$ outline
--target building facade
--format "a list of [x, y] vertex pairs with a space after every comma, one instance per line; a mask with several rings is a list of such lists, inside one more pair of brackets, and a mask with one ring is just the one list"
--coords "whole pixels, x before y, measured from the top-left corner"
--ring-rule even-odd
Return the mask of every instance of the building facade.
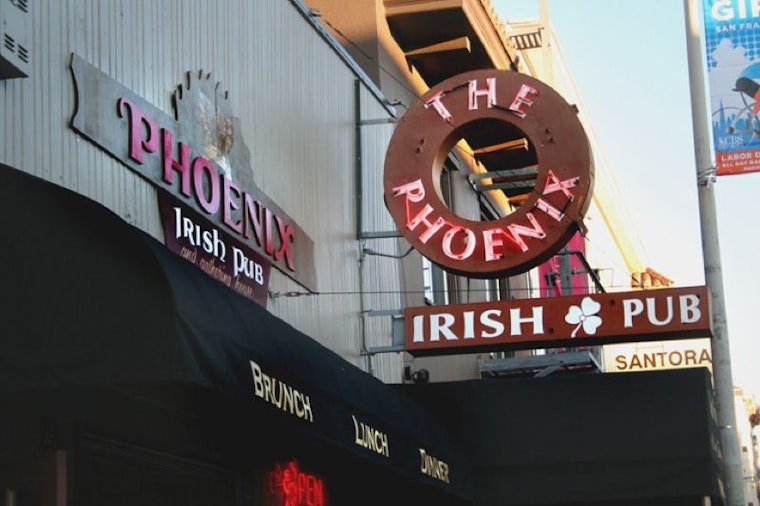
[[[4, 422], [0, 474], [5, 504], [53, 504], [139, 501], [238, 502], [261, 504], [327, 504], [393, 502], [402, 489], [418, 500], [467, 501], [467, 471], [455, 471], [453, 460], [403, 430], [395, 436], [384, 425], [409, 413], [392, 399], [408, 402], [365, 371], [401, 381], [402, 366], [369, 359], [364, 350], [390, 337], [392, 318], [369, 318], [367, 313], [398, 307], [400, 268], [364, 251], [384, 249], [360, 240], [362, 231], [392, 228], [376, 188], [395, 110], [300, 2], [160, 2], [73, 2], [5, 2], [2, 6], [4, 37], [2, 103], [3, 229], [13, 238], [3, 257], [18, 264], [5, 286], [15, 303], [5, 307], [3, 400], [18, 416]], [[401, 483], [381, 493], [363, 478], [377, 473], [400, 477], [398, 457], [432, 487], [426, 499]], [[412, 416], [421, 435], [439, 430]], [[332, 480], [351, 483], [352, 494]], [[51, 262], [45, 271], [31, 265]]]
[[[117, 503], [311, 505], [429, 503], [454, 505], [601, 503], [692, 504], [721, 499], [708, 391], [703, 371], [673, 372], [652, 399], [660, 407], [671, 394], [680, 399], [668, 416], [634, 409], [636, 396], [616, 399], [613, 386], [640, 392], [652, 385], [653, 377], [592, 375], [578, 382], [518, 383], [479, 380], [491, 362], [537, 355], [532, 351], [415, 357], [403, 351], [403, 308], [530, 298], [576, 281], [548, 284], [553, 271], [536, 269], [485, 279], [447, 272], [426, 259], [401, 236], [384, 200], [384, 162], [400, 117], [430, 88], [466, 71], [531, 72], [527, 58], [504, 30], [487, 1], [279, 1], [33, 2], [14, 0], [0, 6], [4, 40], [0, 59], [0, 95], [3, 264], [10, 267], [3, 279], [0, 396], [7, 415], [1, 423], [0, 478], [4, 506]], [[494, 220], [517, 210], [536, 183], [528, 179], [537, 156], [516, 131], [504, 133], [487, 123], [458, 134], [440, 160], [439, 197], [458, 216], [476, 222]], [[492, 423], [528, 424], [559, 435], [568, 421], [598, 428], [605, 425], [599, 411], [578, 417], [570, 405], [553, 424], [539, 426], [517, 385], [538, 402], [578, 394], [579, 406], [593, 405], [594, 392], [603, 392], [611, 413], [617, 401], [631, 423], [653, 423], [669, 435], [679, 423], [691, 428], [672, 445], [648, 439], [645, 431], [606, 452], [609, 434], [589, 443], [589, 453], [545, 439], [546, 459], [536, 463], [530, 451], [505, 452], [515, 441], [503, 437], [488, 445]], [[495, 376], [532, 375], [539, 366], [496, 363]], [[595, 352], [586, 350], [574, 371], [599, 372]], [[559, 478], [586, 458], [594, 461], [575, 481]], [[530, 489], [499, 478], [520, 468]], [[616, 486], [599, 487], [599, 470], [607, 466]], [[505, 399], [479, 410], [468, 399]], [[640, 489], [635, 483], [648, 477], [660, 485]], [[448, 410], [442, 390], [450, 387], [454, 404]], [[535, 489], [544, 475], [552, 477], [543, 493]], [[506, 414], [511, 398], [523, 408]]]

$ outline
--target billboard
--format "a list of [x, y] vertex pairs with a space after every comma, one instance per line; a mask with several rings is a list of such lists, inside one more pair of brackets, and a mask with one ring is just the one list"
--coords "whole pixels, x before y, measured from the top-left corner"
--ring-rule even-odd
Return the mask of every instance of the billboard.
[[733, 175], [760, 171], [760, 72], [760, 5], [756, 2], [724, 0], [702, 0], [705, 25], [705, 42], [711, 116], [717, 175]]

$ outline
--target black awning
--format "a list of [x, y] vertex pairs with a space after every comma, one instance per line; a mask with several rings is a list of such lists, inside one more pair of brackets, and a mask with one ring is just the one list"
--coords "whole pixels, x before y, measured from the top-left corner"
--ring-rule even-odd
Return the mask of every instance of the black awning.
[[[469, 498], [471, 482], [469, 466], [455, 446], [451, 434], [419, 404], [366, 373], [322, 345], [214, 279], [100, 205], [80, 195], [6, 166], [0, 166], [0, 232], [3, 237], [0, 257], [3, 303], [0, 307], [0, 392], [88, 386], [187, 383], [239, 401], [246, 411], [261, 410], [346, 451], [452, 495]], [[422, 473], [420, 448], [449, 466], [448, 481]], [[391, 444], [389, 454], [357, 444], [357, 435], [380, 432], [375, 441], [381, 447], [384, 434]], [[269, 385], [270, 396], [263, 394], [265, 380]]]
[[512, 505], [643, 504], [702, 504], [702, 497], [712, 497], [715, 505], [723, 500], [718, 432], [712, 402], [709, 370], [702, 368], [690, 369], [607, 374], [563, 375], [535, 378], [495, 379], [448, 383], [402, 385], [398, 387], [423, 403], [459, 434], [473, 466], [475, 503], [482, 506]]

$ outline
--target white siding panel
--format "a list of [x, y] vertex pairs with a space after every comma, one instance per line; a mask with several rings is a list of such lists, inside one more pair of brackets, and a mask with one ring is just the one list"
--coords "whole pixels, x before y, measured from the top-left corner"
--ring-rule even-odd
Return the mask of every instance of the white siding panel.
[[[311, 25], [297, 5], [288, 0], [32, 0], [33, 45], [31, 78], [0, 81], [0, 161], [65, 186], [104, 204], [131, 223], [162, 239], [155, 188], [69, 128], [76, 97], [69, 65], [71, 54], [75, 53], [168, 114], [173, 114], [172, 93], [189, 72], [206, 72], [228, 92], [233, 113], [240, 118], [242, 134], [249, 149], [254, 182], [314, 239], [318, 294], [311, 294], [276, 270], [271, 275], [269, 310], [361, 367], [368, 365], [363, 348], [390, 345], [390, 317], [361, 320], [368, 310], [399, 309], [400, 260], [362, 255], [362, 246], [395, 255], [400, 254], [395, 239], [357, 241], [356, 203], [355, 92], [356, 75]], [[363, 229], [368, 233], [395, 229], [382, 201], [382, 175], [384, 154], [393, 124], [362, 126]], [[361, 86], [361, 115], [366, 121], [390, 117], [387, 111], [373, 94]], [[399, 379], [401, 354], [375, 356], [372, 363], [379, 377]]]
[[[395, 231], [396, 227], [384, 203], [383, 178], [385, 152], [395, 127], [392, 123], [382, 121], [388, 117], [368, 92], [362, 98], [363, 120], [370, 122], [362, 127], [362, 172], [363, 188], [362, 231], [368, 235]], [[366, 314], [376, 311], [400, 311], [402, 306], [401, 292], [402, 288], [402, 263], [399, 257], [407, 252], [400, 248], [398, 238], [368, 238], [362, 246], [381, 255], [368, 254], [364, 257], [363, 284], [365, 293], [364, 300]], [[387, 348], [392, 345], [392, 317], [383, 315], [365, 318], [367, 347], [370, 350]], [[404, 354], [397, 352], [385, 352], [372, 355], [372, 373], [386, 382], [401, 382]]]

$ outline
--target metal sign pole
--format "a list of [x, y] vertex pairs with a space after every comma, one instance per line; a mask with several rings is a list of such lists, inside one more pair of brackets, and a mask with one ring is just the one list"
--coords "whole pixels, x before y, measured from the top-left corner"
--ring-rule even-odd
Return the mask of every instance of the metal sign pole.
[[713, 336], [711, 340], [713, 379], [716, 406], [723, 456], [723, 476], [725, 483], [728, 506], [741, 506], [745, 504], [734, 400], [729, 341], [728, 337], [714, 190], [714, 171], [711, 155], [710, 116], [707, 106], [702, 51], [702, 16], [699, 0], [683, 0], [686, 19], [687, 45], [696, 169], [705, 279], [711, 294]]

